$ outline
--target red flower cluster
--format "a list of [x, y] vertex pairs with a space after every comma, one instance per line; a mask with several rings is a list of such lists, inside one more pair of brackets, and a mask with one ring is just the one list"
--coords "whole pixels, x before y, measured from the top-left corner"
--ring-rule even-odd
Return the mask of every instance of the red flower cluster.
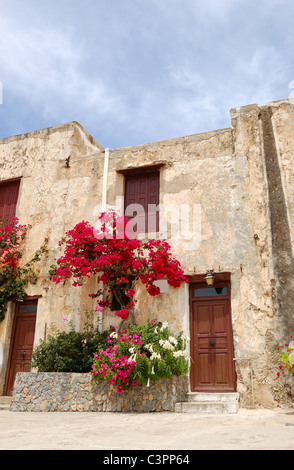
[[[280, 370], [284, 368], [287, 369], [294, 377], [294, 346], [293, 341], [289, 342], [291, 343], [285, 343], [284, 346], [288, 349], [286, 350], [282, 350], [279, 348], [276, 350], [281, 351], [280, 354], [280, 358], [282, 362], [282, 365], [278, 365]], [[280, 376], [280, 372], [278, 370], [277, 374], [278, 378]], [[291, 340], [293, 339], [293, 335], [289, 335]], [[294, 330], [294, 327], [291, 328]]]
[[127, 319], [129, 313], [127, 309], [124, 308], [124, 309], [115, 312], [115, 315], [119, 316], [120, 318], [124, 320]]
[[[57, 261], [57, 265], [54, 270], [52, 280], [58, 284], [61, 280], [73, 278], [73, 286], [81, 286], [84, 279], [96, 274], [99, 278], [117, 298], [121, 306], [121, 310], [117, 310], [115, 314], [123, 319], [127, 319], [128, 311], [135, 303], [131, 300], [135, 292], [129, 283], [139, 278], [146, 286], [147, 292], [153, 296], [159, 295], [160, 289], [153, 283], [157, 280], [165, 278], [172, 287], [179, 287], [181, 283], [187, 281], [179, 262], [172, 257], [169, 244], [158, 240], [151, 240], [146, 243], [134, 238], [129, 238], [125, 230], [127, 221], [124, 217], [120, 217], [113, 211], [99, 215], [101, 226], [99, 230], [91, 226], [89, 222], [83, 221], [67, 232], [65, 237], [59, 243], [60, 247], [65, 244], [64, 254]], [[131, 299], [128, 304], [122, 302], [122, 293]]]
[[19, 266], [20, 259], [22, 256], [21, 241], [25, 238], [26, 234], [26, 225], [19, 225], [19, 221], [18, 218], [14, 218], [6, 225], [3, 221], [0, 225], [0, 270], [6, 267], [13, 269]]

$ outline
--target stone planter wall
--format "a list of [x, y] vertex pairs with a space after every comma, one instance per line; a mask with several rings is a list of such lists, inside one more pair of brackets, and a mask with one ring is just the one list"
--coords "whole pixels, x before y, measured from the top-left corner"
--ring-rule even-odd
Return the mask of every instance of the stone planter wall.
[[174, 411], [176, 402], [184, 401], [188, 383], [187, 376], [175, 377], [171, 379], [162, 379], [150, 383], [149, 388], [145, 385], [134, 387], [119, 395], [113, 386], [109, 386], [107, 382], [95, 382], [89, 374], [69, 373], [41, 373], [37, 372], [17, 373], [13, 392], [12, 411], [57, 412], [75, 411], [82, 412], [151, 412]]

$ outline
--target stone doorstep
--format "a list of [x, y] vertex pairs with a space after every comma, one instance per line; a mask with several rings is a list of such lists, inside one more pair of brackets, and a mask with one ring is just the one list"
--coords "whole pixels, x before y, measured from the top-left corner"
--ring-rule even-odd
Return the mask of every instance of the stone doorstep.
[[209, 402], [221, 401], [226, 402], [232, 402], [239, 401], [239, 393], [231, 392], [227, 393], [217, 392], [212, 393], [204, 392], [191, 392], [186, 394], [187, 401], [192, 402], [204, 402], [202, 401]]
[[12, 399], [12, 397], [10, 396], [0, 396], [0, 410], [9, 410], [11, 405]]
[[239, 408], [239, 393], [188, 393], [186, 396], [186, 401], [175, 404], [175, 412], [188, 413], [192, 412], [197, 413], [237, 413]]

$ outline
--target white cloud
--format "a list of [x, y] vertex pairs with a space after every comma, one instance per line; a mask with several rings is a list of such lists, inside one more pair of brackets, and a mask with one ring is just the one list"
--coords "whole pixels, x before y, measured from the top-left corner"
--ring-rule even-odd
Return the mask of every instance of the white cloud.
[[77, 119], [104, 146], [116, 147], [180, 136], [229, 126], [229, 108], [257, 102], [261, 104], [269, 101], [289, 96], [289, 82], [294, 79], [294, 67], [292, 57], [294, 41], [291, 17], [294, 7], [289, 0], [262, 0], [257, 3], [250, 0], [159, 0], [113, 0], [107, 3], [103, 0], [79, 2], [75, 0], [54, 0], [50, 2], [6, 0], [7, 4], [0, 18], [2, 49], [0, 80], [3, 84], [4, 105], [0, 105], [0, 117], [4, 117], [0, 130], [0, 137]]
[[63, 115], [68, 108], [86, 111], [90, 111], [107, 116], [114, 114], [114, 108], [122, 110], [123, 106], [123, 98], [99, 76], [99, 68], [94, 75], [86, 73], [84, 61], [87, 53], [82, 44], [67, 30], [54, 29], [50, 27], [39, 29], [35, 28], [21, 29], [12, 21], [6, 21], [2, 19], [0, 25], [1, 30], [5, 38], [5, 54], [2, 61], [3, 78], [2, 78], [4, 89], [23, 100], [27, 100], [30, 104], [38, 107], [46, 118], [51, 119], [57, 115]]

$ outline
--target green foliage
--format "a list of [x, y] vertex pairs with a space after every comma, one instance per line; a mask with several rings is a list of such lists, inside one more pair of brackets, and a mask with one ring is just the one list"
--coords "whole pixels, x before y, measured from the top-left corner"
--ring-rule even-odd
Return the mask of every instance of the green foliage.
[[[294, 344], [293, 335], [290, 335], [290, 342], [284, 345], [287, 349], [282, 350], [282, 352], [279, 347], [278, 349], [280, 352], [280, 359], [282, 363], [279, 367], [281, 369], [286, 369], [289, 374], [293, 376], [294, 376]], [[280, 372], [276, 373], [279, 377], [280, 373]], [[294, 330], [294, 326], [292, 329]]]
[[170, 378], [174, 376], [179, 376], [188, 372], [188, 364], [187, 355], [185, 350], [186, 346], [186, 337], [181, 333], [174, 337], [171, 333], [166, 322], [163, 323], [147, 322], [147, 324], [135, 325], [129, 325], [129, 334], [138, 333], [142, 342], [141, 351], [144, 351], [145, 356], [136, 356], [137, 366], [135, 378], [139, 383], [144, 383], [162, 378]]
[[35, 277], [34, 264], [40, 260], [42, 255], [47, 252], [47, 247], [48, 239], [46, 238], [43, 245], [35, 253], [30, 261], [23, 265], [20, 264], [23, 253], [23, 243], [26, 237], [26, 231], [32, 226], [19, 225], [18, 218], [13, 218], [10, 223], [3, 219], [0, 220], [0, 322], [4, 320], [8, 302], [12, 297], [16, 297], [18, 301], [22, 301], [26, 294], [25, 288], [31, 278]]
[[0, 273], [0, 322], [4, 320], [8, 302], [13, 296], [17, 297], [18, 301], [22, 301], [26, 293], [24, 289], [27, 283], [27, 279], [23, 277], [19, 277], [16, 273], [9, 268], [3, 269]]
[[46, 340], [41, 340], [39, 345], [34, 351], [32, 357], [31, 367], [35, 368], [40, 372], [75, 372], [77, 373], [90, 372], [94, 355], [98, 347], [104, 347], [106, 344], [107, 332], [101, 333], [97, 330], [89, 329], [89, 324], [86, 325], [83, 331], [79, 332], [75, 331], [74, 323], [69, 321], [69, 331], [59, 331], [56, 327], [52, 327], [52, 332]]
[[143, 348], [141, 350], [145, 352], [145, 357], [139, 356], [137, 360], [137, 370], [136, 378], [139, 383], [146, 383], [148, 379], [152, 381], [162, 378], [170, 378], [175, 375], [177, 376], [188, 373], [188, 363], [186, 351], [186, 337], [181, 333], [174, 337], [169, 330], [167, 322], [162, 323], [148, 322], [147, 324], [135, 325], [129, 325], [129, 333], [138, 333], [143, 344]]

